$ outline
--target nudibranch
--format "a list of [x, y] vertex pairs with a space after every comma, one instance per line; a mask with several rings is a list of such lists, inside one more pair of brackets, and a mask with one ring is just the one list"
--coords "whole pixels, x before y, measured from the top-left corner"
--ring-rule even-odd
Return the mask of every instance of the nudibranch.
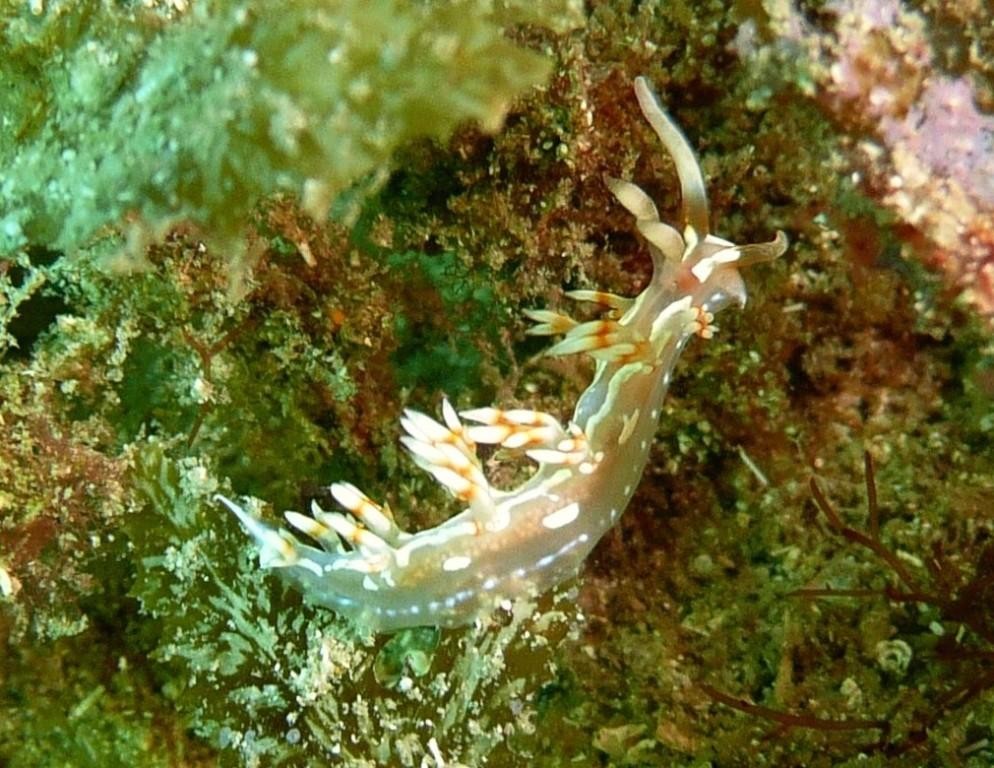
[[[739, 269], [780, 256], [788, 245], [783, 231], [768, 243], [736, 245], [710, 234], [708, 203], [701, 170], [688, 141], [660, 105], [646, 78], [638, 77], [633, 84], [641, 111], [673, 159], [681, 188], [684, 225], [682, 232], [660, 220], [655, 204], [637, 185], [614, 178], [605, 178], [610, 191], [633, 216], [651, 254], [654, 272], [648, 286], [634, 299], [598, 291], [576, 290], [565, 295], [603, 308], [602, 319], [581, 323], [551, 310], [528, 310], [532, 334], [564, 336], [546, 352], [550, 355], [588, 354], [596, 361], [595, 374], [565, 426], [554, 415], [530, 410], [482, 408], [458, 412], [444, 400], [439, 421], [412, 409], [404, 412], [402, 441], [417, 464], [443, 485], [465, 508], [435, 528], [412, 533], [399, 529], [388, 507], [377, 504], [348, 482], [333, 483], [329, 492], [348, 514], [326, 511], [314, 503], [311, 516], [286, 511], [286, 522], [314, 542], [306, 544], [286, 529], [270, 525], [227, 498], [219, 496], [258, 543], [261, 566], [277, 568], [313, 602], [327, 606], [377, 632], [422, 625], [454, 626], [470, 623], [502, 600], [543, 592], [576, 573], [599, 539], [615, 524], [631, 499], [646, 464], [672, 370], [686, 342], [693, 336], [712, 337], [714, 314], [731, 303], [745, 304], [746, 291]], [[488, 444], [523, 453], [538, 465], [531, 477], [514, 490], [500, 490], [488, 484], [475, 444]]]

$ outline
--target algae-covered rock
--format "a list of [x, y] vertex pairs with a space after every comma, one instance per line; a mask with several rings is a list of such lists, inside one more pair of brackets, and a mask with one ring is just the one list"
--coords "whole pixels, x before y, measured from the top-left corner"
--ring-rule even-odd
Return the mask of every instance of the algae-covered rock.
[[[994, 354], [989, 328], [919, 262], [928, 245], [886, 201], [900, 191], [865, 173], [869, 136], [817, 90], [831, 76], [805, 40], [835, 44], [840, 15], [875, 2], [589, 2], [586, 27], [569, 31], [577, 6], [569, 0], [277, 3], [0, 1], [0, 216], [5, 257], [0, 258], [0, 764], [26, 768], [133, 765], [168, 766], [689, 766], [991, 765], [992, 649]], [[645, 74], [700, 156], [718, 235], [746, 243], [782, 227], [793, 243], [784, 258], [749, 275], [749, 305], [722, 318], [716, 339], [690, 345], [675, 374], [647, 470], [628, 510], [561, 594], [503, 606], [471, 628], [370, 636], [285, 586], [213, 496], [219, 490], [271, 522], [314, 501], [331, 508], [327, 484], [348, 479], [389, 504], [405, 529], [433, 526], [455, 511], [446, 496], [397, 446], [403, 408], [503, 406], [539, 409], [566, 419], [593, 370], [583, 362], [549, 360], [525, 330], [525, 308], [564, 309], [563, 289], [600, 289], [633, 296], [648, 278], [651, 256], [631, 219], [610, 196], [603, 175], [628, 178], [650, 192], [666, 222], [680, 220], [674, 169], [639, 114], [630, 81]], [[991, 9], [942, 1], [912, 11], [949, 76], [973, 78], [977, 110], [990, 113]], [[484, 460], [485, 472], [501, 488], [528, 468]], [[869, 514], [863, 452], [874, 457], [877, 516]], [[813, 475], [839, 522], [810, 497]]]
[[491, 132], [500, 126], [512, 99], [543, 80], [549, 72], [548, 59], [507, 39], [494, 19], [490, 0], [414, 3], [403, 0], [294, 0], [284, 3], [214, 1], [152, 5], [85, 0], [78, 3], [25, 3], [6, 0], [0, 8], [0, 28], [6, 48], [0, 66], [4, 82], [4, 128], [0, 146], [0, 254], [31, 244], [73, 251], [103, 226], [129, 222], [136, 233], [185, 219], [199, 223], [209, 239], [232, 248], [249, 212], [262, 196], [284, 189], [303, 196], [307, 209], [320, 216], [341, 190], [364, 175], [384, 172], [393, 149], [414, 137], [445, 137], [459, 122], [473, 118]]

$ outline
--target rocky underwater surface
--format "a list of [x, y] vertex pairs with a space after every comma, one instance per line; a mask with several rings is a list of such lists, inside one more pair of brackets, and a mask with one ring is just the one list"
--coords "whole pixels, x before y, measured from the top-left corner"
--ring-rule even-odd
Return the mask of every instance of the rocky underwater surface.
[[[881, 0], [714, 2], [519, 0], [156, 1], [0, 0], [0, 767], [70, 766], [989, 766], [994, 758], [994, 14], [987, 3]], [[594, 370], [583, 358], [542, 358], [543, 342], [527, 335], [526, 308], [567, 306], [563, 291], [594, 287], [633, 297], [651, 276], [650, 250], [603, 176], [632, 179], [656, 201], [663, 221], [679, 221], [679, 190], [672, 164], [640, 114], [630, 83], [644, 74], [697, 153], [707, 184], [715, 233], [739, 244], [788, 233], [792, 246], [778, 261], [750, 269], [748, 306], [721, 315], [715, 339], [692, 341], [676, 369], [645, 474], [627, 511], [574, 578], [551, 593], [506, 604], [468, 628], [374, 634], [310, 603], [259, 563], [257, 550], [214, 494], [237, 496], [266, 519], [332, 502], [327, 485], [347, 478], [380, 500], [412, 531], [440, 524], [456, 510], [450, 497], [400, 449], [398, 418], [407, 406], [435, 414], [444, 395], [459, 409], [495, 404], [568, 416]], [[529, 469], [484, 456], [495, 486], [513, 486]]]

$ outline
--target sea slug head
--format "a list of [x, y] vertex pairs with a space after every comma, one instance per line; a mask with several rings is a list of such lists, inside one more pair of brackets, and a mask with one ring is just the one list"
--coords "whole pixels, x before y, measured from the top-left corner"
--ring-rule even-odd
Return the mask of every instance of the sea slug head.
[[635, 81], [634, 88], [641, 110], [671, 156], [680, 182], [684, 222], [682, 231], [660, 221], [656, 206], [646, 193], [632, 183], [609, 177], [604, 180], [619, 202], [635, 216], [637, 227], [648, 242], [654, 265], [653, 278], [646, 291], [654, 300], [639, 303], [639, 308], [627, 319], [634, 325], [653, 322], [651, 315], [677, 304], [687, 304], [711, 315], [732, 303], [745, 304], [747, 293], [739, 271], [744, 266], [775, 259], [786, 250], [788, 243], [785, 233], [778, 231], [774, 240], [765, 243], [737, 245], [711, 234], [707, 196], [700, 167], [687, 139], [661, 106], [647, 79], [639, 76]]

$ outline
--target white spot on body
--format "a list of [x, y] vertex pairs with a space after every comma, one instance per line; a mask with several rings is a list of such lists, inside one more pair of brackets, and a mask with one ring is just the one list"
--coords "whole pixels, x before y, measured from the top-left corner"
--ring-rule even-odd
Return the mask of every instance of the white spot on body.
[[498, 507], [492, 511], [492, 517], [485, 522], [484, 526], [488, 531], [497, 532], [504, 530], [510, 523], [510, 515], [506, 507], [502, 508]]
[[623, 416], [623, 427], [618, 439], [618, 446], [623, 445], [631, 436], [637, 424], [640, 413], [640, 408], [635, 408], [632, 413]]
[[319, 577], [323, 575], [323, 569], [319, 564], [308, 558], [301, 558], [295, 565], [302, 567], [314, 573]]
[[542, 521], [543, 525], [547, 528], [552, 529], [558, 529], [574, 521], [578, 517], [580, 509], [577, 501], [570, 504], [545, 516]]
[[447, 558], [442, 564], [442, 570], [449, 572], [453, 572], [467, 568], [472, 562], [471, 558], [467, 556], [458, 555]]

